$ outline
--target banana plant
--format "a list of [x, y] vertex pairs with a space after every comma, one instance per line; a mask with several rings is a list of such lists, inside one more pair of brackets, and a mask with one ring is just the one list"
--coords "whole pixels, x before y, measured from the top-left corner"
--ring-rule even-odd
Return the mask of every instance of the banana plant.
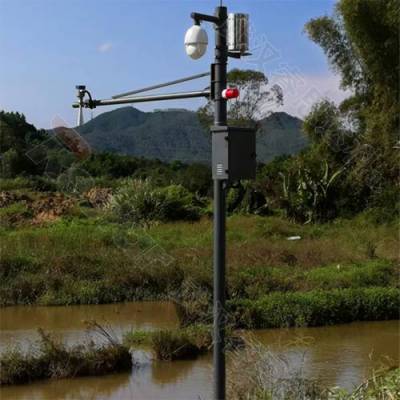
[[308, 168], [299, 168], [294, 175], [281, 173], [283, 188], [283, 195], [284, 205], [289, 217], [308, 223], [327, 218], [325, 214], [331, 199], [329, 198], [330, 190], [344, 169], [340, 169], [331, 174], [329, 172], [329, 165], [325, 160], [322, 173], [316, 174]]

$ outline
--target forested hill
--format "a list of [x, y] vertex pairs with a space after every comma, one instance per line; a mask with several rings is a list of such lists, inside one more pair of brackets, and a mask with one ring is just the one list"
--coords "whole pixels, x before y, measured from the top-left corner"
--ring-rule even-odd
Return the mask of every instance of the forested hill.
[[[196, 113], [188, 110], [172, 109], [163, 111], [143, 112], [131, 107], [125, 107], [101, 114], [77, 129], [95, 150], [116, 152], [123, 154], [148, 158], [157, 158], [164, 161], [180, 160], [187, 162], [206, 162], [210, 160], [211, 151], [209, 134], [202, 128], [199, 122]], [[307, 140], [301, 132], [301, 120], [280, 111], [262, 120], [262, 129], [258, 135], [257, 146], [258, 160], [264, 162], [270, 160], [278, 155], [297, 153], [307, 145]]]

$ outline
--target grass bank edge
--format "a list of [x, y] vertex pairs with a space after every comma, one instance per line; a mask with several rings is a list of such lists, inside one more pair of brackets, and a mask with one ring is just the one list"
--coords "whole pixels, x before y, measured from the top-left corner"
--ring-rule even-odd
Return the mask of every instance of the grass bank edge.
[[329, 325], [359, 321], [392, 320], [400, 320], [400, 288], [373, 287], [371, 288], [345, 289], [337, 289], [325, 291], [318, 290], [307, 292], [272, 293], [257, 300], [237, 300], [229, 301], [227, 305], [228, 314], [235, 327], [249, 329], [289, 327], [308, 327]]
[[98, 376], [112, 373], [125, 371], [131, 369], [133, 365], [133, 360], [128, 348], [115, 341], [111, 341], [101, 346], [97, 346], [93, 343], [89, 343], [85, 345], [78, 345], [68, 348], [62, 343], [54, 339], [55, 338], [39, 329], [40, 339], [38, 343], [38, 348], [31, 349], [27, 352], [19, 349], [14, 349], [0, 355], [0, 386], [29, 383], [37, 380], [52, 379], [70, 378], [82, 376]]

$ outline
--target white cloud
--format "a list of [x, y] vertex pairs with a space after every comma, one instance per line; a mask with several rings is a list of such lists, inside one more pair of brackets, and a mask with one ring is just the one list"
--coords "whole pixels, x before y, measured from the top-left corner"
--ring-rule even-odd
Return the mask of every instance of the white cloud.
[[284, 99], [284, 105], [280, 107], [274, 107], [273, 111], [284, 111], [292, 115], [302, 118], [309, 112], [313, 104], [322, 99], [326, 98], [333, 101], [338, 104], [352, 93], [349, 91], [345, 91], [340, 88], [340, 78], [334, 74], [324, 75], [312, 75], [290, 74], [284, 75], [271, 75], [270, 84], [277, 84], [282, 87]]
[[112, 49], [113, 45], [110, 41], [108, 41], [99, 45], [97, 49], [99, 51], [97, 52], [104, 53], [110, 51]]

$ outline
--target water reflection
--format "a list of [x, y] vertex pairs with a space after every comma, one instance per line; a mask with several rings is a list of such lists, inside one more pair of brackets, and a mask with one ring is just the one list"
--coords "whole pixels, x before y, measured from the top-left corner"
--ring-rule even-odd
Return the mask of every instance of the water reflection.
[[135, 369], [129, 374], [108, 375], [104, 377], [79, 378], [53, 381], [48, 381], [27, 385], [0, 388], [0, 399], [5, 400], [56, 400], [60, 399], [73, 400], [125, 400], [129, 399], [148, 400], [199, 400], [201, 394], [201, 400], [207, 400], [211, 398], [211, 368], [210, 359], [206, 358], [193, 361], [171, 363], [167, 362], [159, 363], [152, 366], [148, 365]]
[[125, 399], [129, 397], [115, 397], [116, 393], [123, 391], [126, 386], [129, 386], [130, 374], [117, 374], [115, 375], [109, 375], [102, 377], [67, 379], [63, 380], [38, 382], [33, 384], [7, 387], [2, 388], [0, 392], [2, 400], [55, 400], [61, 399], [72, 400]]

